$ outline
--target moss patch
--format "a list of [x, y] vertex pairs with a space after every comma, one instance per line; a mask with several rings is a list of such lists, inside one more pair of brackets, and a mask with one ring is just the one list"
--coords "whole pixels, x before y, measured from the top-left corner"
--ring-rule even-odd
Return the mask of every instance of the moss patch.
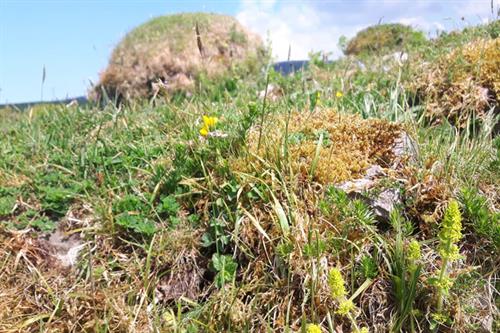
[[[400, 126], [380, 119], [373, 119], [365, 120], [357, 115], [340, 114], [331, 109], [323, 109], [313, 113], [305, 112], [292, 114], [289, 124], [288, 137], [288, 152], [292, 170], [304, 178], [311, 177], [320, 184], [336, 183], [362, 176], [365, 170], [372, 164], [388, 165], [392, 158], [392, 149], [394, 145], [394, 141], [400, 133]], [[258, 147], [259, 130], [256, 128], [251, 131], [249, 139], [249, 155], [234, 161], [233, 167], [237, 170], [246, 171], [256, 170], [260, 174], [266, 166], [282, 159], [284, 147], [286, 115], [280, 115], [268, 122], [271, 126], [264, 129], [261, 140], [261, 146]]]

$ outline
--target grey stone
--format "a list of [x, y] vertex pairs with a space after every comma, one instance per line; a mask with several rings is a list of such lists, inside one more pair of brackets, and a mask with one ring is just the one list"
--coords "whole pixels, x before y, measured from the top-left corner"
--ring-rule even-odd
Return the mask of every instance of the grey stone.
[[[365, 193], [376, 185], [379, 179], [387, 175], [383, 168], [379, 165], [372, 165], [367, 169], [363, 178], [346, 181], [336, 185], [337, 188], [341, 189], [347, 193], [353, 198], [357, 198], [366, 202], [372, 209], [378, 220], [385, 222], [389, 220], [391, 211], [398, 205], [402, 203], [402, 197], [399, 189], [393, 188], [385, 188], [374, 198], [369, 198]], [[415, 160], [417, 157], [418, 151], [415, 143], [407, 133], [403, 132], [395, 141], [392, 151], [395, 157], [393, 162], [390, 168], [394, 170], [398, 168], [406, 159]]]

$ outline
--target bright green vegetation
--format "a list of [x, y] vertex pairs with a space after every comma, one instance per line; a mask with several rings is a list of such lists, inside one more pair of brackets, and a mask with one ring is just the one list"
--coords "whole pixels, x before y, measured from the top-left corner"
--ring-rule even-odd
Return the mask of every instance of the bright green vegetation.
[[[459, 47], [477, 38], [490, 38], [491, 25], [446, 38], [441, 54], [428, 55], [425, 47], [417, 48], [405, 64], [365, 56], [363, 69], [346, 58], [329, 65], [318, 60], [308, 70], [286, 78], [272, 72], [245, 76], [229, 75], [215, 82], [207, 79], [201, 92], [185, 97], [131, 102], [122, 106], [88, 107], [41, 106], [22, 112], [0, 110], [0, 331], [49, 332], [250, 332], [254, 331], [335, 332], [339, 326], [345, 332], [426, 332], [433, 331], [481, 332], [498, 330], [498, 281], [500, 234], [500, 139], [492, 133], [499, 116], [493, 112], [470, 118], [462, 129], [444, 117], [438, 122], [428, 121], [425, 98], [418, 98], [412, 86], [416, 69], [425, 57], [437, 59], [448, 53], [448, 45]], [[398, 190], [402, 198], [387, 218], [378, 219], [372, 205], [337, 188], [334, 179], [360, 178], [371, 163], [378, 163], [386, 171], [362, 197], [374, 199], [385, 189]], [[42, 237], [57, 229], [83, 237], [77, 263], [71, 269], [61, 267]], [[403, 130], [413, 139], [416, 153], [396, 162], [385, 149]], [[269, 83], [282, 90], [269, 92], [265, 101], [257, 96]]]

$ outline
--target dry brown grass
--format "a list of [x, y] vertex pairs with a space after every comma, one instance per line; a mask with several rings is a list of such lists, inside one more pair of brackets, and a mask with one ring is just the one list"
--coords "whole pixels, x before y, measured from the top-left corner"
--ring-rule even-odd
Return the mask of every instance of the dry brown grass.
[[407, 202], [407, 210], [409, 214], [419, 222], [419, 228], [424, 234], [428, 235], [432, 233], [432, 230], [441, 219], [444, 213], [447, 202], [452, 194], [452, 190], [451, 186], [446, 180], [445, 171], [433, 160], [429, 160], [425, 163], [424, 168], [419, 169], [412, 166], [407, 167], [401, 172], [405, 180], [406, 196], [412, 199]]
[[[195, 87], [197, 78], [202, 74], [211, 79], [223, 74], [234, 65], [255, 61], [262, 54], [263, 44], [259, 36], [250, 32], [239, 24], [234, 18], [223, 15], [196, 13], [187, 13], [156, 18], [131, 31], [116, 48], [113, 52], [108, 67], [100, 74], [100, 81], [91, 93], [91, 97], [100, 98], [103, 88], [110, 98], [126, 99], [150, 97], [160, 92], [172, 93], [179, 91], [192, 91]], [[195, 26], [199, 27], [201, 46], [198, 42]]]
[[[153, 332], [153, 327], [162, 330], [168, 327], [167, 323], [161, 320], [162, 312], [156, 309], [156, 302], [152, 302], [151, 294], [157, 295], [156, 300], [163, 303], [182, 296], [192, 298], [200, 296], [201, 268], [196, 267], [199, 256], [196, 249], [199, 243], [199, 233], [191, 229], [181, 229], [168, 234], [164, 233], [158, 236], [150, 256], [151, 264], [146, 252], [118, 241], [113, 236], [88, 233], [85, 246], [80, 253], [78, 266], [64, 267], [57, 258], [54, 247], [42, 237], [35, 234], [28, 229], [20, 232], [6, 230], [0, 227], [0, 332], [143, 332]], [[83, 225], [66, 226], [65, 232], [80, 231]], [[91, 221], [91, 231], [96, 227], [95, 221]]]
[[437, 62], [424, 64], [413, 84], [413, 88], [426, 100], [426, 115], [433, 120], [439, 120], [442, 116], [464, 127], [473, 112], [480, 117], [484, 117], [486, 112], [493, 108], [497, 114], [500, 100], [500, 38], [490, 40], [480, 39], [458, 48], [449, 54], [442, 56]]

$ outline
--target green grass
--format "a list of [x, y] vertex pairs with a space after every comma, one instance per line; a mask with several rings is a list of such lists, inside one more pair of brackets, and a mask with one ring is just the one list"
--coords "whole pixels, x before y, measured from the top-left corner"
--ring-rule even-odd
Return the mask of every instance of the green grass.
[[172, 49], [182, 50], [191, 36], [185, 33], [191, 30], [196, 23], [203, 27], [222, 17], [214, 14], [200, 13], [184, 13], [184, 14], [165, 16], [155, 18], [132, 30], [118, 46], [118, 50], [125, 49], [142, 45], [150, 45], [154, 43], [161, 42], [168, 40]]
[[[319, 324], [325, 332], [334, 332], [338, 326], [347, 332], [365, 327], [372, 331], [428, 332], [431, 328], [464, 332], [497, 329], [498, 243], [499, 140], [492, 133], [495, 117], [458, 129], [444, 119], [440, 124], [429, 124], [422, 115], [423, 106], [413, 99], [405, 84], [411, 80], [412, 68], [391, 64], [388, 70], [378, 56], [364, 58], [367, 69], [362, 71], [345, 58], [331, 64], [318, 63], [305, 72], [286, 78], [272, 72], [250, 76], [230, 76], [216, 82], [204, 81], [204, 89], [192, 96], [131, 103], [127, 106], [84, 107], [42, 106], [23, 112], [0, 110], [0, 291], [0, 331], [78, 331], [203, 332], [304, 331], [308, 324]], [[314, 133], [290, 132], [295, 114], [320, 115], [328, 109], [338, 110], [338, 125], [352, 113], [367, 119], [377, 118], [400, 124], [415, 142], [418, 155], [401, 162], [401, 168], [389, 170], [364, 197], [374, 197], [387, 188], [400, 188], [402, 199], [388, 220], [378, 220], [371, 205], [315, 178], [321, 152], [334, 142], [322, 125]], [[462, 258], [445, 267], [453, 284], [438, 311], [436, 305], [439, 293], [429, 281], [442, 269], [438, 236], [445, 206], [454, 197], [460, 202], [464, 237], [458, 244]], [[53, 264], [41, 238], [57, 228], [82, 235], [84, 243], [76, 266], [67, 271]], [[290, 149], [314, 138], [314, 156], [304, 170], [294, 168]], [[346, 300], [333, 296], [326, 278], [331, 268], [337, 268], [345, 281]], [[256, 96], [271, 83], [283, 89], [282, 98], [262, 100]], [[209, 137], [200, 136], [204, 115], [219, 118]], [[277, 129], [279, 120], [286, 123], [273, 142], [266, 142], [270, 129]], [[338, 312], [341, 303], [350, 299], [355, 307], [346, 313]], [[437, 311], [447, 319], [438, 325], [434, 319]], [[480, 327], [491, 318], [494, 323], [490, 328]], [[419, 244], [421, 256], [415, 257], [414, 245]], [[260, 137], [262, 150], [252, 150]], [[236, 164], [240, 160], [247, 161], [244, 169]], [[468, 32], [456, 38], [473, 38]]]

